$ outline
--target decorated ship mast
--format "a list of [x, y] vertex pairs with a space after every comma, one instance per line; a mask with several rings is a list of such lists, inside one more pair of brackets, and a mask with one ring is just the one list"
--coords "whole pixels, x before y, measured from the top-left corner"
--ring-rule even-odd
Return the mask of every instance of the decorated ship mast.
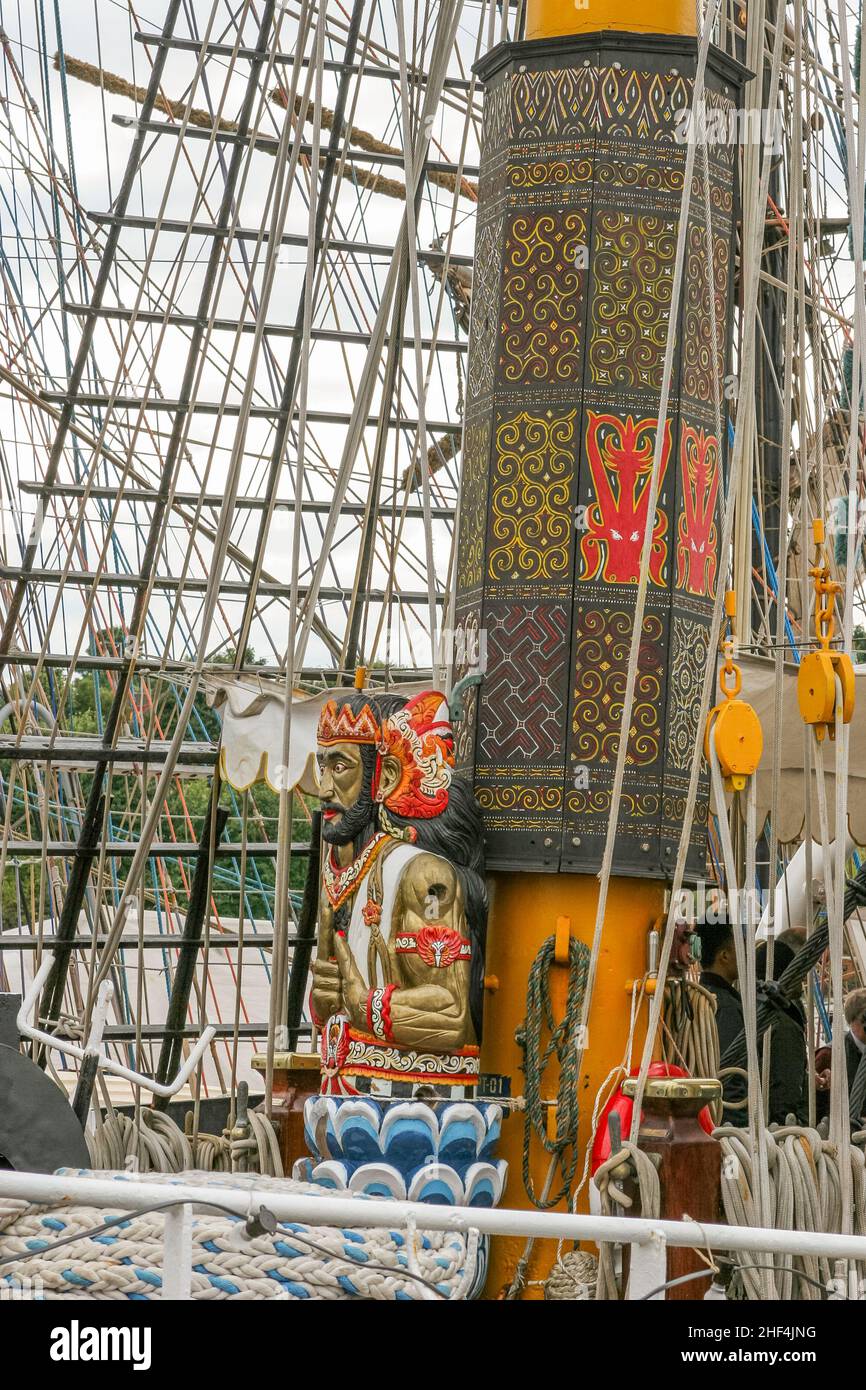
[[[575, 1164], [591, 1141], [594, 1098], [623, 1059], [632, 1008], [635, 1046], [640, 1047], [647, 1017], [634, 992], [652, 969], [651, 947], [680, 843], [710, 635], [712, 607], [720, 575], [720, 489], [727, 447], [716, 404], [730, 366], [736, 145], [711, 145], [705, 200], [698, 162], [685, 232], [679, 226], [697, 56], [694, 6], [673, 0], [653, 6], [604, 0], [585, 7], [561, 0], [529, 0], [525, 42], [499, 45], [484, 60], [485, 97], [457, 569], [456, 621], [466, 659], [457, 679], [481, 664], [484, 676], [467, 691], [457, 762], [471, 770], [484, 816], [487, 866], [492, 878], [482, 1070], [502, 1092], [531, 1089], [527, 992], [546, 979], [556, 1020], [567, 1018], [559, 1049], [568, 1072], [556, 1103], [556, 1064], [540, 1097], [547, 1146], [533, 1138], [524, 1158], [529, 1185], [543, 1206], [570, 1195]], [[704, 76], [706, 107], [724, 112], [737, 106], [744, 70], [710, 46]], [[702, 775], [686, 867], [692, 881], [704, 875], [709, 781]], [[510, 1163], [507, 1203], [529, 1203], [519, 1176], [524, 1136], [518, 1119], [505, 1125], [501, 1150]], [[521, 1245], [495, 1242], [489, 1289], [510, 1284]], [[686, 238], [681, 285], [674, 285], [679, 235]], [[569, 1130], [579, 1106], [578, 1142]]]
[[[842, 989], [846, 946], [866, 979], [866, 935], [844, 937], [844, 922], [866, 897], [866, 867], [845, 880], [847, 850], [866, 839], [863, 788], [847, 803], [855, 570], [855, 485], [850, 488], [846, 568], [831, 564], [822, 518], [843, 469], [810, 463], [805, 334], [820, 330], [818, 283], [794, 281], [826, 254], [806, 255], [799, 147], [803, 51], [782, 10], [728, 20], [730, 43], [755, 76], [711, 42], [716, 3], [697, 26], [689, 5], [666, 0], [647, 17], [634, 5], [536, 0], [502, 15], [501, 41], [465, 77], [445, 78], [461, 5], [439, 5], [425, 81], [415, 84], [400, 6], [396, 50], [356, 59], [365, 5], [356, 0], [331, 112], [322, 102], [331, 21], [325, 5], [302, 8], [314, 30], [279, 40], [284, 7], [264, 6], [256, 47], [235, 39], [246, 73], [237, 123], [191, 104], [200, 73], [227, 45], [172, 34], [180, 6], [171, 0], [158, 51], [198, 55], [191, 89], [167, 98], [157, 64], [148, 89], [81, 60], [57, 57], [60, 70], [142, 107], [127, 174], [106, 226], [159, 233], [161, 221], [125, 211], [155, 110], [232, 145], [223, 198], [228, 210], [254, 156], [270, 162], [273, 196], [299, 158], [322, 176], [298, 233], [283, 197], [267, 232], [216, 217], [211, 271], [235, 237], [264, 245], [270, 285], [282, 241], [306, 247], [307, 272], [294, 326], [218, 313], [209, 270], [195, 317], [165, 306], [191, 328], [185, 381], [176, 400], [158, 493], [137, 478], [132, 501], [159, 504], [135, 581], [140, 597], [117, 654], [93, 653], [94, 668], [120, 672], [102, 738], [55, 741], [81, 652], [51, 653], [49, 633], [18, 651], [11, 635], [32, 620], [25, 591], [57, 578], [29, 541], [16, 567], [3, 661], [36, 669], [26, 711], [49, 656], [68, 671], [47, 740], [23, 742], [28, 713], [2, 752], [50, 771], [54, 751], [96, 770], [74, 841], [45, 835], [15, 839], [9, 787], [2, 852], [73, 858], [54, 941], [13, 1009], [0, 995], [1, 1068], [28, 1099], [28, 1114], [0, 1106], [0, 1149], [20, 1169], [144, 1160], [171, 1173], [208, 1166], [294, 1178], [358, 1197], [356, 1230], [333, 1226], [317, 1268], [303, 1237], [259, 1251], [235, 1282], [238, 1248], [267, 1234], [261, 1221], [216, 1242], [199, 1226], [188, 1267], [222, 1293], [262, 1296], [262, 1272], [296, 1297], [532, 1297], [603, 1298], [663, 1296], [701, 1297], [709, 1277], [692, 1250], [624, 1251], [622, 1280], [600, 1222], [598, 1268], [578, 1277], [580, 1250], [551, 1262], [578, 1228], [561, 1217], [597, 1196], [603, 1212], [716, 1223], [810, 1232], [819, 1200], [828, 1231], [863, 1233], [864, 1059], [848, 1091], [841, 1013], [863, 1030]], [[721, 1057], [713, 1019], [673, 1039], [661, 999], [698, 997], [676, 912], [678, 889], [711, 877], [726, 893], [757, 880], [756, 841], [769, 815], [769, 884], [785, 862], [782, 846], [804, 839], [761, 926], [798, 925], [812, 936], [773, 994], [757, 990], [754, 905], [732, 909], [744, 1028]], [[210, 608], [240, 582], [223, 574], [231, 519], [249, 503], [263, 512], [255, 555], [231, 549], [251, 577], [232, 638], [233, 670], [205, 667], [209, 619], [196, 634], [198, 656], [172, 664], [139, 648], [151, 585], [174, 583], [153, 548], [164, 519], [207, 500], [220, 516], [213, 555], [202, 588]], [[350, 413], [318, 412], [349, 427], [331, 496], [309, 499], [329, 517], [311, 574], [301, 570], [298, 528], [290, 585], [270, 579], [264, 551], [300, 372], [298, 469], [285, 502], [302, 523], [310, 347], [316, 337], [366, 344], [366, 367]], [[398, 409], [398, 347], [419, 349], [417, 185], [421, 175], [478, 206], [475, 256], [449, 261], [440, 236], [424, 254], [471, 334], [456, 421], [428, 453], [433, 423], [419, 354], [417, 421]], [[237, 336], [269, 327], [295, 344], [272, 404], [253, 405], [246, 371], [231, 435], [233, 482], [220, 494], [175, 493], [188, 416], [224, 407], [193, 385], [214, 325]], [[785, 1001], [795, 1006], [828, 944], [835, 1023], [827, 1142], [806, 1120], [770, 1131], [757, 1049]], [[755, 402], [757, 307], [768, 206], [789, 236], [777, 571], [743, 455], [767, 444]], [[166, 934], [144, 935], [144, 865], [171, 856], [196, 862], [164, 1024], [105, 1026], [126, 949], [165, 951]], [[64, 395], [42, 497], [122, 500], [124, 488], [91, 490], [102, 448], [74, 423], [82, 408], [143, 409], [155, 399], [86, 393], [84, 368], [98, 315], [124, 320], [125, 308], [104, 303], [120, 232], [108, 236], [73, 379]], [[179, 722], [147, 750], [160, 770], [135, 842], [112, 839], [103, 778], [146, 778], [120, 712], [146, 671], [183, 683]], [[423, 504], [402, 512], [425, 528], [428, 590], [418, 596], [392, 567], [385, 591], [372, 587], [386, 437], [408, 427], [422, 453], [402, 477], [406, 496], [423, 481]], [[388, 291], [369, 334], [319, 325], [314, 269], [330, 252], [389, 259]], [[405, 184], [351, 165], [356, 185], [404, 204], [405, 218], [395, 245], [328, 239], [341, 160], [348, 150], [404, 165]], [[345, 121], [353, 74], [423, 95], [418, 147], [395, 148]], [[436, 92], [460, 92], [468, 131], [478, 78], [485, 88], [479, 185], [426, 149]], [[434, 674], [378, 662], [383, 625], [367, 640], [366, 613], [392, 601], [428, 604]], [[219, 760], [197, 844], [156, 837], [159, 809], [187, 757], [194, 768]], [[736, 119], [763, 103], [789, 118], [790, 180], [779, 212], [766, 139], [742, 152], [743, 209], [738, 208]], [[353, 589], [336, 568], [346, 630], [336, 637], [324, 622], [323, 573], [341, 515], [364, 517]], [[462, 454], [454, 568], [437, 583], [432, 523], [451, 525], [454, 501], [430, 511], [429, 475]], [[745, 667], [741, 700], [734, 592], [747, 611], [753, 541], [763, 542], [776, 601], [759, 597], [742, 624], [775, 659]], [[274, 856], [274, 932], [245, 939], [247, 855]], [[225, 1130], [200, 1134], [201, 1067], [231, 1037]], [[241, 953], [272, 945], [270, 1020], [242, 1022]], [[292, 622], [277, 667], [248, 666], [247, 640], [276, 592]], [[104, 1264], [134, 1298], [154, 1285], [149, 1235], [139, 1260], [120, 1269], [110, 1249], [84, 1253], [71, 1276], [80, 1287]], [[786, 1245], [774, 1265], [742, 1254], [739, 1277], [749, 1297], [799, 1297]], [[259, 496], [237, 493], [254, 410], [278, 421]], [[214, 949], [238, 951], [235, 1023], [207, 1024]], [[748, 1072], [743, 1129], [708, 1132], [725, 1067]], [[214, 859], [239, 854], [237, 937], [219, 930]], [[188, 705], [199, 682], [220, 713], [219, 745], [182, 742]], [[91, 872], [102, 893], [104, 860], [130, 849], [133, 865], [83, 939]], [[254, 842], [249, 789], [265, 782], [279, 797], [276, 841]], [[265, 1075], [263, 1107], [250, 1110], [237, 1049], [255, 1036], [268, 1040], [250, 1068]], [[95, 448], [86, 483], [56, 480], [66, 435]], [[102, 1103], [106, 1076], [155, 1099], [131, 1120]], [[728, 418], [737, 226], [740, 395], [733, 435]], [[71, 1106], [41, 1070], [48, 1052], [72, 1055], [78, 1079]], [[347, 491], [366, 427], [378, 440], [360, 500]], [[246, 129], [254, 97], [270, 103], [278, 137], [261, 144]], [[195, 1104], [190, 1142], [165, 1109], [189, 1081]], [[783, 1146], [814, 1157], [814, 1187], [784, 1176]], [[320, 799], [302, 843], [291, 836], [293, 792]], [[304, 665], [305, 639], [320, 624], [336, 669]], [[375, 1237], [368, 1196], [427, 1204], [385, 1209], [395, 1228]], [[856, 480], [860, 419], [840, 407], [833, 430], [850, 429], [849, 467]], [[790, 606], [790, 552], [799, 525], [800, 611]], [[61, 1291], [71, 1268], [40, 1243], [39, 1257]], [[786, 43], [795, 57], [792, 101], [777, 96]], [[447, 682], [436, 609], [443, 602], [454, 655]], [[304, 894], [289, 892], [292, 854], [308, 860]], [[392, 535], [388, 563], [415, 557], [402, 529]], [[240, 807], [240, 840], [221, 843], [230, 803]], [[380, 418], [371, 417], [379, 361], [388, 363]], [[273, 89], [258, 69], [279, 62], [292, 86]], [[108, 1056], [136, 1034], [136, 1070]], [[761, 719], [774, 746], [760, 791]], [[800, 497], [792, 502], [790, 448], [800, 459]], [[202, 950], [198, 1027], [189, 1003]], [[773, 1150], [781, 1181], [771, 1202], [766, 1179]], [[862, 324], [863, 263], [856, 257], [855, 290]], [[312, 1031], [320, 1053], [288, 1051]], [[124, 934], [132, 897], [140, 901], [134, 935]], [[398, 335], [411, 298], [414, 340]], [[785, 638], [800, 670], [782, 670]], [[62, 797], [84, 804], [65, 772]], [[720, 646], [719, 703], [709, 712]], [[863, 362], [852, 353], [848, 400]], [[721, 1174], [722, 1155], [749, 1168]], [[851, 180], [852, 224], [863, 221]], [[708, 839], [720, 862], [707, 874]]]

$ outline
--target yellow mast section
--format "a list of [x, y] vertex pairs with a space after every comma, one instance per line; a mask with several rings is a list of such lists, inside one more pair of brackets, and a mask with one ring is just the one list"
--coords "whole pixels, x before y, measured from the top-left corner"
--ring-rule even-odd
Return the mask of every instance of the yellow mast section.
[[529, 40], [569, 34], [574, 35], [609, 30], [653, 34], [694, 36], [696, 32], [695, 6], [692, 0], [656, 0], [651, 4], [644, 0], [528, 0], [526, 19], [525, 38]]

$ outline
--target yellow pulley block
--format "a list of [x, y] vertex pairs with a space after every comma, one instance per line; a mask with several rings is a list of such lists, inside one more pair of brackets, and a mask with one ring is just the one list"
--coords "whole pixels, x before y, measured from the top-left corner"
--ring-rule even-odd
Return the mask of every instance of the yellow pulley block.
[[763, 733], [757, 714], [748, 702], [730, 697], [714, 708], [708, 718], [704, 744], [705, 757], [710, 760], [709, 741], [711, 732], [714, 728], [716, 751], [723, 776], [729, 789], [739, 791], [744, 789], [748, 778], [756, 772], [763, 752]]
[[723, 645], [725, 660], [719, 671], [719, 685], [723, 698], [708, 714], [704, 737], [704, 756], [710, 762], [710, 740], [713, 735], [721, 772], [729, 790], [740, 791], [745, 788], [748, 778], [756, 772], [763, 750], [763, 734], [758, 716], [751, 705], [739, 698], [742, 682], [742, 673], [733, 659], [734, 644], [733, 625], [736, 614], [735, 593], [729, 592], [725, 597], [725, 606], [728, 623], [728, 633]]
[[828, 732], [832, 740], [835, 736], [836, 676], [840, 681], [842, 701], [842, 723], [849, 724], [853, 716], [855, 699], [855, 680], [852, 662], [847, 653], [830, 649], [835, 630], [834, 599], [842, 587], [832, 580], [824, 551], [824, 528], [821, 519], [814, 519], [813, 526], [816, 559], [809, 572], [814, 579], [815, 595], [814, 625], [819, 649], [806, 655], [801, 662], [798, 674], [798, 702], [803, 721], [815, 728], [816, 739], [821, 743]]
[[828, 732], [831, 739], [835, 739], [835, 707], [836, 695], [835, 676], [840, 678], [842, 697], [842, 723], [849, 724], [853, 716], [855, 697], [855, 677], [852, 662], [847, 653], [823, 649], [804, 656], [799, 668], [797, 687], [799, 708], [804, 722], [814, 727], [817, 740], [822, 741]]

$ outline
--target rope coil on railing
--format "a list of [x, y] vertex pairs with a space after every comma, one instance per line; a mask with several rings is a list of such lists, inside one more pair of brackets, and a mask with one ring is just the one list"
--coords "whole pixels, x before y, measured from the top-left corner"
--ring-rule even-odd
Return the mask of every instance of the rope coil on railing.
[[[790, 1125], [766, 1130], [770, 1209], [766, 1214], [767, 1224], [776, 1229], [815, 1232], [841, 1230], [842, 1186], [837, 1149], [812, 1128]], [[820, 1298], [821, 1290], [815, 1284], [827, 1289], [834, 1274], [829, 1260], [822, 1256], [738, 1252], [734, 1258], [747, 1299], [763, 1299], [762, 1271], [770, 1270], [774, 1297], [804, 1301]], [[758, 1225], [754, 1196], [757, 1173], [752, 1137], [746, 1129], [725, 1125], [714, 1132], [722, 1147], [722, 1198], [726, 1218], [730, 1225]], [[854, 1134], [850, 1154], [853, 1189], [853, 1234], [866, 1234], [866, 1162], [863, 1145], [866, 1133]], [[866, 1277], [866, 1261], [856, 1262], [856, 1276], [860, 1282]]]
[[[601, 1208], [604, 1215], [624, 1215], [634, 1204], [632, 1199], [619, 1184], [626, 1179], [636, 1180], [639, 1209], [641, 1217], [654, 1218], [661, 1216], [661, 1190], [657, 1169], [650, 1156], [633, 1142], [625, 1141], [620, 1148], [596, 1169], [593, 1180], [600, 1194]], [[615, 1246], [611, 1243], [605, 1242], [599, 1245], [598, 1277], [596, 1298], [600, 1300], [620, 1300], [623, 1295], [617, 1280], [615, 1265]]]

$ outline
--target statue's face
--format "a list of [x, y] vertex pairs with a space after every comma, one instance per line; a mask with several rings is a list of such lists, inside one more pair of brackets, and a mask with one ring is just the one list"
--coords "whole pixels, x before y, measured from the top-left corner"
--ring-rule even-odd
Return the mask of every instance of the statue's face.
[[368, 823], [372, 815], [369, 787], [365, 787], [365, 771], [360, 746], [349, 742], [319, 747], [317, 754], [318, 773], [322, 810], [322, 836], [329, 844], [344, 845], [357, 839]]

